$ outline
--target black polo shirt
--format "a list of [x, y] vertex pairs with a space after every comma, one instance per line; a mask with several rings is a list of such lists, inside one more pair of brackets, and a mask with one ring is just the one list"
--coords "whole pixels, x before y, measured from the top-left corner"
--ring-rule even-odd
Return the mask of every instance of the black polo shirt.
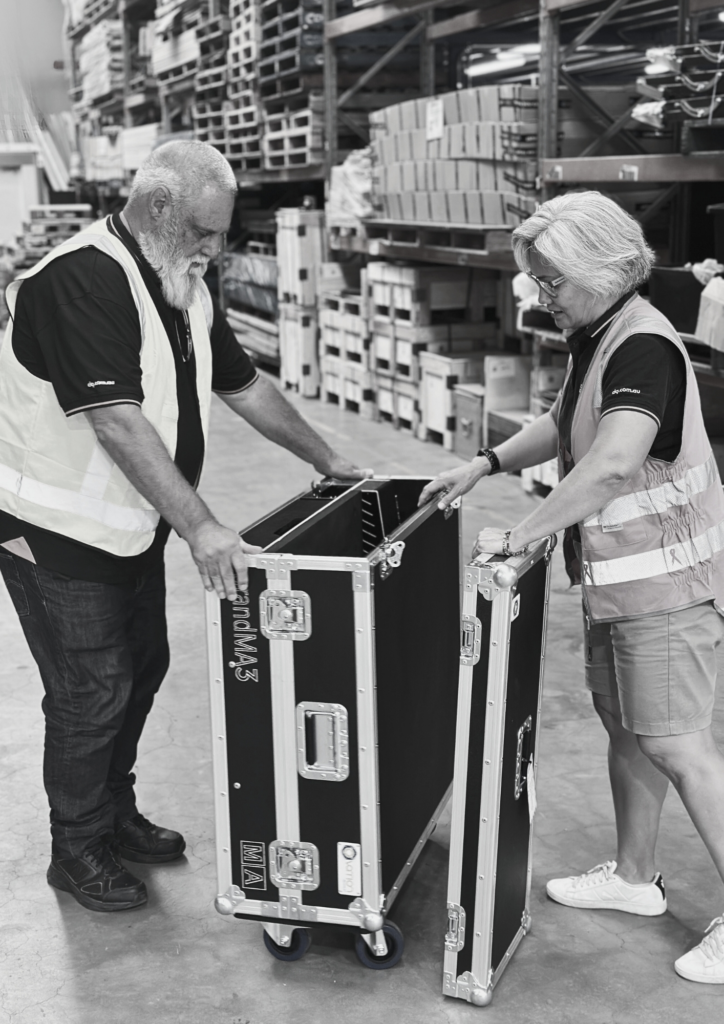
[[[58, 258], [23, 283], [18, 293], [13, 330], [13, 353], [28, 371], [52, 384], [59, 404], [67, 416], [81, 415], [89, 409], [110, 404], [142, 404], [144, 399], [141, 363], [141, 330], [138, 312], [125, 271], [115, 259], [90, 246]], [[158, 277], [118, 215], [113, 215], [106, 223], [132, 253], [165, 328], [174, 358], [179, 415], [174, 463], [191, 486], [197, 485], [203, 463], [204, 442], [196, 385], [196, 360], [189, 342], [188, 315], [166, 304]], [[127, 583], [161, 562], [171, 526], [161, 518], [151, 546], [139, 556], [119, 557], [33, 525], [0, 511], [0, 544], [23, 537], [38, 565], [74, 578], [106, 583]], [[225, 394], [239, 393], [255, 383], [257, 372], [213, 299], [214, 316], [210, 333], [212, 354], [212, 391]]]
[[[658, 430], [649, 453], [650, 457], [669, 462], [675, 461], [681, 448], [686, 387], [686, 367], [682, 354], [668, 338], [653, 334], [636, 334], [629, 337], [611, 356], [602, 377], [602, 416], [619, 409], [631, 409], [648, 415], [657, 422]], [[629, 293], [620, 299], [592, 324], [574, 331], [567, 339], [572, 361], [572, 369], [562, 396], [558, 422], [559, 434], [567, 450], [571, 452], [571, 428], [576, 404], [588, 369], [612, 319], [634, 293]]]

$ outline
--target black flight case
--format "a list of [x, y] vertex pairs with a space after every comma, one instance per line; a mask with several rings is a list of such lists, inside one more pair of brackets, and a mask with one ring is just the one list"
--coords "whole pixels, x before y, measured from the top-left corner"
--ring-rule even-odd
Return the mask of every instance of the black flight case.
[[536, 807], [535, 784], [551, 557], [555, 537], [536, 543], [528, 554], [503, 560], [483, 556], [464, 567], [462, 597], [463, 644], [461, 652], [448, 888], [448, 924], [444, 947], [443, 993], [480, 1006], [488, 1005], [501, 974], [530, 926], [530, 895], [533, 815]]
[[280, 960], [297, 960], [307, 950], [315, 924], [354, 929], [357, 954], [364, 965], [383, 970], [401, 957], [403, 937], [387, 915], [449, 797], [453, 777], [460, 647], [460, 509], [444, 514], [434, 504], [416, 508], [426, 478], [373, 478], [353, 485], [322, 482], [242, 532], [245, 540], [263, 547], [263, 552], [249, 557], [249, 590], [233, 603], [206, 594], [211, 698], [218, 882], [217, 911], [263, 924], [265, 945]]

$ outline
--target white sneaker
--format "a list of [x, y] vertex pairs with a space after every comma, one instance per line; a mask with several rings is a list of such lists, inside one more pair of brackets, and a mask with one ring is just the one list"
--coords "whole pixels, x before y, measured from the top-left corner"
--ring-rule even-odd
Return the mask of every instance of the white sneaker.
[[667, 908], [664, 883], [661, 874], [657, 872], [652, 882], [643, 884], [630, 884], [615, 873], [617, 865], [615, 861], [607, 861], [582, 875], [550, 880], [546, 887], [547, 895], [554, 900], [569, 907], [588, 909], [611, 909], [644, 916], [657, 916], [663, 914]]
[[720, 916], [711, 922], [703, 939], [696, 947], [675, 961], [675, 971], [684, 978], [696, 982], [711, 984], [724, 984], [724, 916]]

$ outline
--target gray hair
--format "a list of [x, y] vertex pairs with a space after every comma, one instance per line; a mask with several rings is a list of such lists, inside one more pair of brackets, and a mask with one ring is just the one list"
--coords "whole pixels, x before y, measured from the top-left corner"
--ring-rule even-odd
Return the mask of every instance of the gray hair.
[[525, 272], [530, 272], [530, 254], [535, 252], [543, 263], [554, 268], [574, 285], [591, 294], [615, 300], [642, 284], [649, 277], [654, 261], [654, 253], [646, 242], [640, 224], [611, 199], [596, 191], [578, 191], [565, 194], [545, 202], [513, 232], [513, 248], [517, 265]]
[[162, 186], [170, 192], [173, 204], [178, 207], [185, 207], [206, 188], [212, 187], [236, 196], [237, 184], [234, 172], [227, 161], [218, 150], [206, 143], [194, 140], [179, 140], [166, 143], [151, 152], [138, 169], [131, 188], [128, 202], [131, 204]]

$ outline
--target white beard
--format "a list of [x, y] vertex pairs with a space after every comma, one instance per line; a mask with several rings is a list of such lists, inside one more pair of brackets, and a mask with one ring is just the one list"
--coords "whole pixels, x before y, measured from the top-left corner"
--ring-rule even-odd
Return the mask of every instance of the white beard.
[[206, 272], [209, 261], [199, 254], [188, 258], [178, 251], [177, 242], [179, 231], [175, 217], [166, 229], [140, 233], [138, 238], [139, 246], [146, 259], [159, 276], [163, 296], [166, 302], [175, 309], [187, 310], [194, 301], [199, 282]]

